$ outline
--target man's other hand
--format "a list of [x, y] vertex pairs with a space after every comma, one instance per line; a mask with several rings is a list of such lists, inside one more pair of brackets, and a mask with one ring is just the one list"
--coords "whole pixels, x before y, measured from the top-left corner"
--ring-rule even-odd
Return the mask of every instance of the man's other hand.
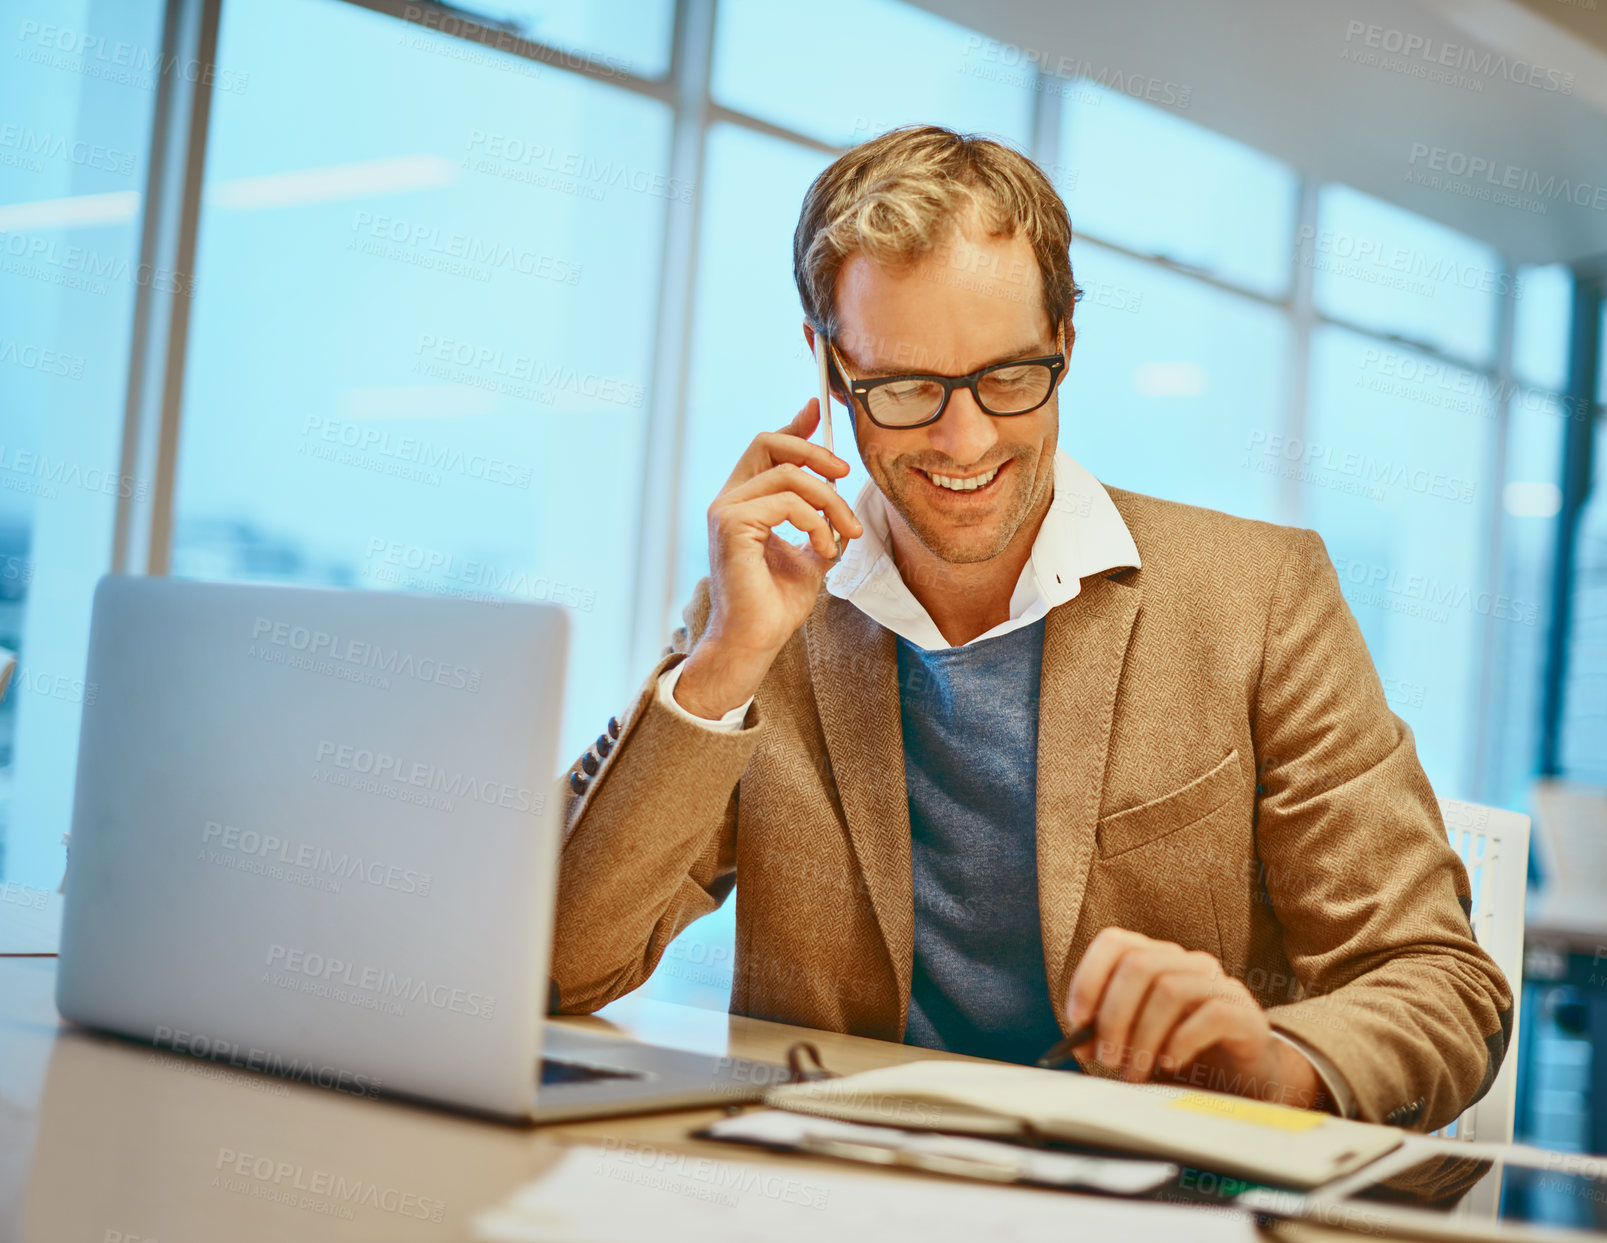
[[1072, 1029], [1096, 1022], [1096, 1035], [1074, 1051], [1079, 1060], [1096, 1062], [1136, 1083], [1156, 1078], [1303, 1108], [1331, 1108], [1313, 1065], [1295, 1047], [1275, 1035], [1262, 1008], [1242, 982], [1228, 976], [1215, 956], [1109, 926], [1096, 935], [1073, 976], [1067, 1001], [1068, 1019]]

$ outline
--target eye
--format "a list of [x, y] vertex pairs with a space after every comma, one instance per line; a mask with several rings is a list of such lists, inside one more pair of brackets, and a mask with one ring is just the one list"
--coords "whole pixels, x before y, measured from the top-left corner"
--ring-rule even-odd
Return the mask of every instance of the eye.
[[1004, 387], [1021, 387], [1035, 382], [1034, 373], [1039, 369], [1031, 365], [1006, 368], [989, 373], [986, 378], [989, 383]]
[[917, 380], [895, 381], [879, 387], [885, 400], [901, 402], [926, 400], [938, 387], [927, 381]]

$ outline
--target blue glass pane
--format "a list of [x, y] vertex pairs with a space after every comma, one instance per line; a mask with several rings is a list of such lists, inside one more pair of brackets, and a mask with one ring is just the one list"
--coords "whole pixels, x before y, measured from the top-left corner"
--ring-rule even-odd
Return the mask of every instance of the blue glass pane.
[[1562, 503], [1559, 482], [1566, 417], [1555, 395], [1522, 388], [1510, 400], [1505, 477], [1501, 493], [1501, 595], [1538, 604], [1534, 625], [1498, 625], [1492, 672], [1489, 750], [1482, 797], [1492, 803], [1525, 812], [1529, 811], [1529, 787], [1536, 771], [1546, 644], [1551, 614], [1549, 606], [1558, 514]]
[[1067, 202], [1075, 230], [1141, 253], [1165, 257], [1269, 296], [1282, 296], [1289, 284], [1298, 187], [1295, 172], [1283, 163], [1152, 105], [1086, 81], [1067, 90], [1054, 180]]
[[1558, 391], [1566, 386], [1570, 330], [1572, 279], [1567, 265], [1557, 264], [1543, 267], [1525, 267], [1518, 270], [1518, 295], [1515, 300], [1513, 366], [1515, 374], [1525, 382]]
[[1539, 622], [1536, 599], [1506, 597], [1488, 580], [1489, 467], [1497, 426], [1489, 382], [1427, 356], [1334, 327], [1319, 327], [1314, 337], [1307, 433], [1293, 459], [1304, 473], [1299, 522], [1322, 534], [1395, 712], [1413, 726], [1419, 758], [1441, 797], [1472, 798], [1470, 757], [1476, 741], [1480, 648], [1485, 625], [1533, 631]]
[[1278, 520], [1284, 488], [1276, 459], [1266, 459], [1261, 449], [1284, 428], [1289, 340], [1286, 317], [1278, 310], [1096, 246], [1074, 244], [1074, 272], [1086, 295], [1075, 313], [1077, 339], [1068, 375], [1060, 391], [1060, 445], [1107, 484], [1264, 520]]
[[[791, 271], [791, 241], [804, 191], [828, 161], [820, 154], [731, 125], [716, 125], [708, 135], [686, 431], [673, 626], [697, 579], [709, 572], [706, 512], [754, 435], [786, 424], [818, 389], [815, 364], [802, 335], [803, 313]], [[851, 502], [867, 477], [855, 451], [851, 425], [842, 406], [835, 407], [836, 452], [856, 468], [837, 488]], [[787, 524], [778, 533], [798, 544], [804, 537]]]
[[[1607, 405], [1607, 303], [1604, 303], [1598, 328], [1598, 371], [1595, 400], [1598, 404]], [[1600, 454], [1598, 460], [1607, 456], [1607, 454]]]
[[1342, 185], [1328, 185], [1319, 194], [1319, 222], [1312, 237], [1299, 239], [1300, 261], [1314, 267], [1314, 295], [1318, 311], [1382, 334], [1395, 334], [1479, 365], [1494, 357], [1497, 297], [1510, 296], [1514, 287], [1494, 250], [1457, 232]]
[[[648, 78], [662, 76], [669, 67], [674, 4], [672, 0], [546, 0], [461, 0], [453, 7], [498, 23], [525, 38], [602, 63], [608, 69]], [[450, 17], [429, 16], [424, 25], [451, 33]]]
[[[1591, 488], [1579, 518], [1572, 570], [1574, 587], [1569, 624], [1559, 755], [1563, 777], [1600, 786], [1607, 785], [1607, 454], [1598, 449], [1593, 458]], [[1597, 447], [1607, 443], [1607, 416], [1597, 416], [1594, 431]]]
[[1034, 94], [1030, 80], [1017, 73], [1001, 77], [985, 55], [988, 42], [973, 32], [897, 0], [827, 0], [807, 5], [777, 4], [769, 0], [724, 0], [719, 4], [712, 92], [721, 104], [833, 144], [852, 145], [899, 124], [922, 122], [999, 135], [1023, 145], [1029, 136]]
[[668, 109], [657, 102], [565, 73], [492, 73], [398, 40], [396, 21], [355, 6], [308, 0], [236, 0], [225, 9], [221, 58], [251, 70], [251, 91], [214, 99], [176, 501], [174, 572], [196, 576], [324, 583], [557, 602], [571, 609], [573, 640], [561, 764], [585, 747], [635, 687], [626, 662], [659, 252], [667, 197]]
[[53, 5], [6, 6], [9, 47], [0, 80], [0, 647], [19, 655], [17, 671], [0, 702], [0, 875], [6, 882], [55, 892], [64, 872], [63, 836], [70, 827], [80, 719], [91, 691], [84, 680], [92, 597], [96, 580], [111, 567], [113, 529], [120, 495], [148, 503], [152, 479], [122, 473], [121, 456], [133, 307], [142, 285], [175, 280], [172, 272], [151, 273], [140, 267], [139, 209], [146, 180], [152, 111], [161, 63], [162, 5], [149, 0], [112, 4], [67, 0]]

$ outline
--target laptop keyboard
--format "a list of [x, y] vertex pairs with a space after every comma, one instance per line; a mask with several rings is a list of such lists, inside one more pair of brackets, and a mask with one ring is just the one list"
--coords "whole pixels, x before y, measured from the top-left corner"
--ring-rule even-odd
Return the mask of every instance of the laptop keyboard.
[[642, 1079], [647, 1076], [639, 1072], [560, 1060], [543, 1057], [541, 1061], [539, 1083], [543, 1086], [590, 1083], [624, 1079]]

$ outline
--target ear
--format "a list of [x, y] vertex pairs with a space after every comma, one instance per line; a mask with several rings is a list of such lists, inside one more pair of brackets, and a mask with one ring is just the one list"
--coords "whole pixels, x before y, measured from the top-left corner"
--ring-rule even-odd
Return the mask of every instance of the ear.
[[808, 347], [812, 353], [815, 347], [815, 340], [816, 334], [812, 325], [806, 317], [802, 323], [804, 338]]

